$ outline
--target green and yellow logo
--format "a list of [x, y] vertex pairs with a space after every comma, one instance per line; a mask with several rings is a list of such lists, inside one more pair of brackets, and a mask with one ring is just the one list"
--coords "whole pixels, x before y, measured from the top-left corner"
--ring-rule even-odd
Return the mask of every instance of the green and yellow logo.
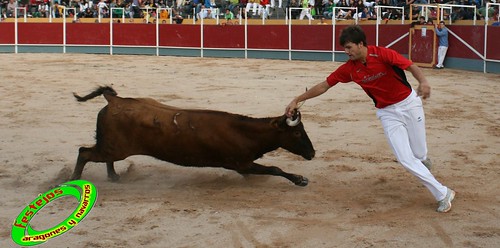
[[[63, 184], [40, 195], [25, 207], [21, 213], [17, 217], [13, 224], [11, 235], [14, 242], [22, 246], [31, 246], [43, 243], [50, 239], [61, 235], [68, 231], [82, 221], [84, 217], [88, 214], [95, 203], [97, 198], [97, 190], [93, 184], [84, 180], [75, 180]], [[72, 214], [60, 223], [53, 227], [46, 230], [39, 231], [32, 229], [29, 223], [40, 210], [50, 202], [65, 196], [73, 196], [78, 200], [79, 204]]]

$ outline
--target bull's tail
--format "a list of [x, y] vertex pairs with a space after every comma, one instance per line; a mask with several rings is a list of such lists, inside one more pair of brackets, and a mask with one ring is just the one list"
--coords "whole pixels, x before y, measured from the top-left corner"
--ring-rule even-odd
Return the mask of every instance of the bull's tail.
[[75, 93], [73, 93], [74, 97], [80, 102], [84, 102], [88, 100], [92, 99], [96, 97], [104, 94], [105, 95], [112, 95], [117, 96], [117, 92], [110, 86], [101, 86], [94, 90], [94, 91], [87, 95], [82, 97], [78, 95]]

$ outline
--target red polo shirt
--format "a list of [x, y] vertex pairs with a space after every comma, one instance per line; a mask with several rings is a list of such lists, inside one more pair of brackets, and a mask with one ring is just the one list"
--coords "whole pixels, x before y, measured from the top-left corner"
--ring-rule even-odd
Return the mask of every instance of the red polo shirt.
[[361, 86], [368, 96], [372, 98], [377, 108], [383, 108], [387, 106], [401, 101], [408, 97], [411, 92], [411, 86], [407, 80], [404, 72], [412, 63], [412, 62], [393, 50], [384, 47], [368, 46], [367, 56], [365, 65], [359, 61], [354, 61], [350, 60], [341, 66], [327, 77], [327, 82], [330, 86], [334, 86], [339, 82], [343, 83], [354, 82]]

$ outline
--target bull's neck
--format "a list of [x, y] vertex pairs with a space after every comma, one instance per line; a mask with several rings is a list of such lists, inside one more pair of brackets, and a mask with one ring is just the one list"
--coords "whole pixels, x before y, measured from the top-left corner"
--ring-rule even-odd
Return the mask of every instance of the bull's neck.
[[248, 132], [250, 140], [251, 139], [258, 142], [256, 145], [259, 147], [259, 150], [262, 155], [280, 148], [279, 134], [277, 132], [276, 128], [272, 126], [271, 122], [273, 118], [264, 118], [263, 121], [267, 125], [262, 125], [254, 126], [252, 131]]

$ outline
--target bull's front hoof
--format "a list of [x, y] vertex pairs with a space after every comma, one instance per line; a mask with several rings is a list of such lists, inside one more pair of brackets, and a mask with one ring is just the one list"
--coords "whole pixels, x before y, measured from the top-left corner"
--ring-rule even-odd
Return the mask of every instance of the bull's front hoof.
[[77, 175], [73, 174], [69, 179], [68, 181], [72, 181], [81, 179], [81, 175]]
[[295, 185], [300, 186], [302, 186], [303, 187], [308, 185], [308, 179], [305, 177], [300, 176], [298, 181], [295, 182]]
[[113, 174], [115, 175], [108, 175], [108, 179], [112, 181], [112, 182], [116, 182], [119, 181], [120, 177], [118, 174]]

